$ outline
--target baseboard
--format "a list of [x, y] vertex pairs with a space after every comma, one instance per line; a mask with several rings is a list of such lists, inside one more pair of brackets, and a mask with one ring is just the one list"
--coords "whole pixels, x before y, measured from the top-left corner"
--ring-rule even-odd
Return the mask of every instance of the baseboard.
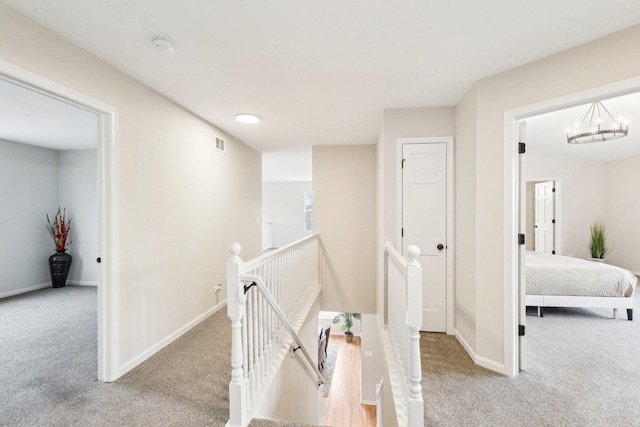
[[226, 305], [227, 299], [213, 307], [197, 317], [157, 343], [141, 353], [121, 366], [115, 378], [119, 378], [174, 341], [194, 327]]
[[375, 401], [365, 400], [361, 400], [360, 402], [361, 404], [377, 406], [377, 402]]
[[67, 285], [78, 286], [92, 286], [96, 287], [98, 286], [98, 282], [96, 281], [83, 281], [71, 280], [67, 280]]
[[470, 357], [473, 362], [478, 365], [487, 369], [503, 374], [504, 372], [504, 365], [491, 360], [481, 356], [478, 356], [468, 343], [462, 336], [456, 328], [455, 333], [456, 340], [458, 340]]
[[464, 339], [460, 333], [457, 329], [454, 329], [454, 334], [456, 338], [463, 347], [475, 364], [475, 361], [476, 357], [475, 352], [465, 339]]
[[29, 287], [3, 293], [0, 294], [0, 299], [29, 292], [46, 288], [52, 286], [51, 282], [46, 282], [48, 283], [45, 283]]
[[479, 356], [476, 355], [475, 363], [480, 366], [485, 368], [496, 372], [501, 374], [505, 374], [504, 371], [504, 365], [496, 362], [492, 360]]

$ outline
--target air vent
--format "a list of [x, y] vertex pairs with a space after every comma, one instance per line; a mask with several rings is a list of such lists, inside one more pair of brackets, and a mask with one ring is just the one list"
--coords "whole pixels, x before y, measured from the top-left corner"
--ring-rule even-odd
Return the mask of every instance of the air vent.
[[221, 138], [216, 136], [215, 141], [215, 149], [221, 152], [225, 152], [225, 140], [224, 140]]

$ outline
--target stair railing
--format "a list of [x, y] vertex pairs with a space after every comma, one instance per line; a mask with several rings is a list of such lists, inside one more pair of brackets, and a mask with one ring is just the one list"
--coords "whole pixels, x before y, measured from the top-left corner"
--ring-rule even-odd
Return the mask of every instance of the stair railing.
[[417, 246], [409, 246], [407, 250], [408, 260], [403, 257], [390, 242], [385, 242], [384, 250], [385, 321], [389, 338], [383, 336], [383, 341], [391, 347], [386, 349], [387, 361], [391, 378], [391, 385], [399, 426], [419, 427], [424, 425], [424, 406], [422, 394], [421, 379], [422, 375], [419, 339], [419, 331], [422, 325], [422, 269], [417, 259], [421, 253]]
[[273, 377], [279, 368], [292, 343], [295, 342], [294, 353], [300, 349], [318, 377], [319, 384], [325, 381], [297, 334], [306, 316], [321, 291], [321, 272], [322, 254], [319, 234], [316, 233], [289, 245], [244, 263], [240, 257], [241, 246], [235, 242], [230, 247], [231, 257], [227, 264], [227, 275], [228, 297], [227, 309], [231, 322], [232, 339], [231, 364], [232, 368], [229, 395], [230, 416], [227, 427], [243, 427], [247, 426], [257, 405], [268, 388]]

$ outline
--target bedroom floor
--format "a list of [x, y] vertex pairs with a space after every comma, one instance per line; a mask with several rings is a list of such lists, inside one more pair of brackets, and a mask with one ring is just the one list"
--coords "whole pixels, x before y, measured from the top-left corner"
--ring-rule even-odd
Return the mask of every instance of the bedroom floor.
[[[441, 334], [421, 333], [421, 345], [423, 369], [423, 394], [425, 401], [425, 425], [459, 425], [586, 426], [640, 425], [640, 319], [640, 310], [636, 309], [634, 322], [626, 320], [626, 310], [619, 310], [617, 320], [612, 319], [612, 309], [560, 309], [546, 308], [544, 318], [536, 318], [534, 309], [527, 318], [528, 355], [529, 369], [514, 378], [508, 378], [475, 365], [454, 337]], [[640, 307], [640, 300], [636, 294], [636, 305]]]

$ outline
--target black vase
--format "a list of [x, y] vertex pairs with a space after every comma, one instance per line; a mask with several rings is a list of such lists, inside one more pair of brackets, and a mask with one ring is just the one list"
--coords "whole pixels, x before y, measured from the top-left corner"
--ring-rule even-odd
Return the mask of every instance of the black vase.
[[61, 250], [57, 250], [57, 253], [50, 256], [49, 261], [52, 283], [54, 288], [58, 288], [65, 287], [66, 283], [72, 260], [72, 256], [66, 253], [65, 249]]

